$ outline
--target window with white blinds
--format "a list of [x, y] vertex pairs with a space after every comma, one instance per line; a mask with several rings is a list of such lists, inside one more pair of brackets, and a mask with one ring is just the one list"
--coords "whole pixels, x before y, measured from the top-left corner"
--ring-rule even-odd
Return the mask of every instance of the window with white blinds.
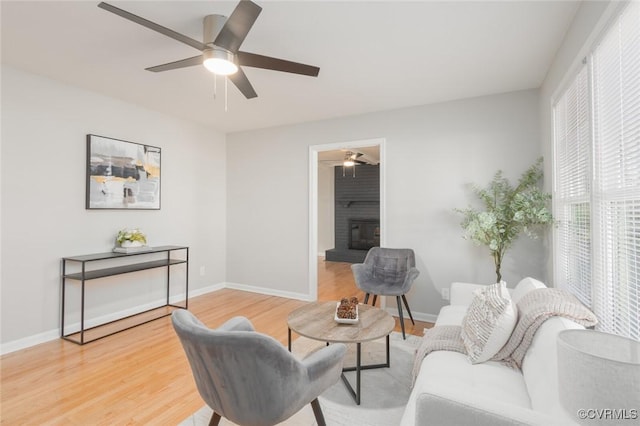
[[592, 51], [585, 65], [554, 107], [555, 181], [554, 209], [558, 223], [555, 236], [555, 254], [556, 280], [560, 286], [569, 290], [594, 310], [600, 321], [598, 329], [640, 340], [640, 3], [634, 1], [625, 8]]
[[555, 238], [556, 272], [561, 279], [562, 286], [572, 292], [587, 306], [591, 305], [591, 153], [592, 146], [589, 101], [588, 69], [585, 64], [554, 108], [555, 160], [556, 166], [554, 208], [554, 216], [558, 224]]

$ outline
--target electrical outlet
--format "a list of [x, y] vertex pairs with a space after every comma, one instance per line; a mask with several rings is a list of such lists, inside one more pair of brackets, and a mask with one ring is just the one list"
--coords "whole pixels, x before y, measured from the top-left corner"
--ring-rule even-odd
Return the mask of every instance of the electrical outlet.
[[442, 288], [441, 291], [442, 299], [445, 300], [449, 300], [449, 288]]
[[200, 276], [205, 276], [205, 266], [201, 266], [200, 269]]

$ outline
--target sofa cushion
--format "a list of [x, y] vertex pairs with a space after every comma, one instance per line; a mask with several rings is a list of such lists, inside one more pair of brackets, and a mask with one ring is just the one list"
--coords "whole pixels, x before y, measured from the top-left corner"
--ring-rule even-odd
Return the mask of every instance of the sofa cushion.
[[471, 363], [479, 363], [487, 361], [497, 353], [509, 339], [517, 320], [517, 312], [504, 282], [490, 285], [476, 291], [475, 296], [471, 303], [463, 320], [461, 336], [464, 342]]
[[567, 415], [559, 404], [557, 355], [557, 336], [560, 331], [567, 329], [583, 329], [584, 327], [568, 319], [560, 317], [552, 317], [544, 322], [537, 331], [523, 360], [522, 371], [533, 409], [559, 419]]
[[421, 369], [411, 394], [403, 417], [402, 424], [414, 424], [416, 412], [416, 402], [418, 397], [425, 392], [438, 394], [438, 390], [451, 389], [482, 396], [490, 400], [494, 400], [524, 408], [531, 408], [529, 398], [522, 374], [499, 363], [491, 361], [480, 364], [471, 364], [466, 355], [460, 353], [448, 351], [437, 351], [429, 354], [423, 361]]
[[522, 279], [511, 292], [511, 298], [513, 303], [517, 304], [522, 297], [527, 293], [532, 290], [539, 288], [545, 288], [546, 286], [545, 284], [531, 277], [527, 277]]
[[461, 305], [447, 305], [442, 307], [439, 313], [435, 324], [436, 326], [447, 325], [456, 325], [460, 326], [465, 315], [467, 311], [467, 306]]

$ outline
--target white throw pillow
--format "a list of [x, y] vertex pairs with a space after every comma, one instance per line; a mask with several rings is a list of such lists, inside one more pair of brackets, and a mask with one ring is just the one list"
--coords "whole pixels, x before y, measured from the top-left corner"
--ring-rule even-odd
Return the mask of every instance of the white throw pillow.
[[475, 295], [462, 322], [462, 330], [461, 334], [470, 360], [473, 364], [484, 362], [493, 357], [504, 345], [508, 340], [517, 322], [517, 309], [511, 299], [505, 283], [500, 282], [475, 291]]
[[535, 289], [540, 288], [546, 288], [545, 284], [535, 279], [530, 277], [526, 277], [519, 282], [510, 294], [512, 300], [514, 304], [517, 304], [522, 297], [529, 292]]

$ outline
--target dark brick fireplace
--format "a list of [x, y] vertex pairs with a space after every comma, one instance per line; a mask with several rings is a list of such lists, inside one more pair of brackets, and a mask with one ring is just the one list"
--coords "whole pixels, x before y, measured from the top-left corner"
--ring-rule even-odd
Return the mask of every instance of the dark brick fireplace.
[[350, 169], [343, 174], [342, 167], [335, 167], [334, 177], [335, 181], [335, 248], [325, 251], [326, 260], [359, 263], [363, 261], [369, 248], [380, 245], [380, 195], [379, 166], [367, 165], [357, 165], [354, 178]]

